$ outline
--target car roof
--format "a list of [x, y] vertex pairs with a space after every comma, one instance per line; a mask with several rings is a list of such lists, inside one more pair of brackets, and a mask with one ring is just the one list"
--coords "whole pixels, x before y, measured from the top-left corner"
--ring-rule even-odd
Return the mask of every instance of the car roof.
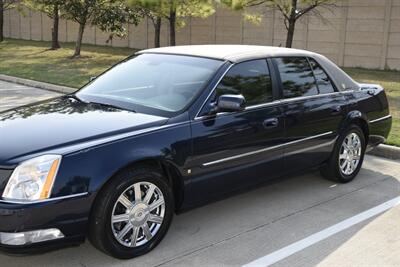
[[136, 54], [150, 53], [182, 55], [203, 57], [221, 60], [226, 60], [235, 63], [253, 59], [260, 58], [282, 56], [310, 56], [315, 54], [308, 51], [297, 49], [268, 46], [246, 45], [187, 45], [183, 46], [178, 46], [155, 48], [140, 51]]
[[245, 45], [187, 45], [183, 46], [177, 46], [154, 48], [142, 50], [135, 54], [164, 54], [201, 57], [209, 58], [237, 63], [250, 60], [272, 57], [282, 57], [293, 56], [309, 57], [315, 59], [325, 70], [332, 79], [333, 82], [340, 91], [345, 90], [356, 90], [360, 88], [360, 85], [356, 82], [335, 64], [324, 56], [317, 53], [299, 49], [288, 48], [269, 46]]

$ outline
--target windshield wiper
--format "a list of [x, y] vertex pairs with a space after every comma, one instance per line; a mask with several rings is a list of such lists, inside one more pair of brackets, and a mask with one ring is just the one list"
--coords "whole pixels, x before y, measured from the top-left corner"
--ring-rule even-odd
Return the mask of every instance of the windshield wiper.
[[136, 111], [132, 109], [129, 109], [125, 108], [115, 105], [107, 103], [95, 102], [86, 102], [89, 104], [93, 104], [100, 105], [105, 107], [109, 107], [122, 110], [128, 110], [132, 112], [135, 112], [136, 114]]
[[78, 95], [73, 94], [69, 94], [65, 96], [68, 98], [70, 98], [78, 101], [84, 103], [89, 103], [87, 102], [86, 102], [77, 96]]

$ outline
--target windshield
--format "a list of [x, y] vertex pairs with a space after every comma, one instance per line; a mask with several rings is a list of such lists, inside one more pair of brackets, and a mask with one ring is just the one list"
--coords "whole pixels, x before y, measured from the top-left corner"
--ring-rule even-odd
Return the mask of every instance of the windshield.
[[186, 107], [206, 85], [212, 76], [223, 63], [222, 61], [196, 57], [158, 54], [143, 54], [122, 62], [103, 74], [87, 85], [77, 93], [78, 97], [89, 102], [97, 102], [119, 106], [123, 108], [128, 106], [133, 110], [140, 112], [147, 108], [160, 110], [168, 112], [176, 112], [180, 111]]

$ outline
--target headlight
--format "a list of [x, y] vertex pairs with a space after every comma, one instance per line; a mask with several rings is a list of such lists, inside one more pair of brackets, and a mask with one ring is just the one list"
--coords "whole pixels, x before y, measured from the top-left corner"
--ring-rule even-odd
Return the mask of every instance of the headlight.
[[12, 200], [25, 201], [29, 202], [30, 201], [40, 200], [49, 198], [60, 163], [61, 159], [61, 155], [46, 155], [31, 159], [21, 163], [13, 172], [9, 180], [3, 193], [3, 199]]

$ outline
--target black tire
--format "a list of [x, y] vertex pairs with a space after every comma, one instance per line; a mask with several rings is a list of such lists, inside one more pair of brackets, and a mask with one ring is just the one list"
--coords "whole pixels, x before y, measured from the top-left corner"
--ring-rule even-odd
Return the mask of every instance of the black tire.
[[[114, 177], [99, 194], [96, 199], [91, 215], [89, 226], [89, 239], [94, 246], [100, 250], [116, 258], [123, 259], [130, 259], [147, 253], [156, 247], [164, 237], [168, 230], [172, 220], [174, 211], [174, 202], [172, 190], [168, 184], [166, 179], [158, 170], [145, 166], [141, 166], [131, 170], [124, 171]], [[160, 189], [164, 198], [165, 206], [164, 218], [158, 231], [147, 243], [136, 247], [128, 247], [121, 244], [114, 235], [111, 223], [111, 218], [115, 204], [120, 195], [128, 188], [139, 182], [148, 182], [153, 184]]]
[[[339, 137], [336, 143], [333, 151], [329, 159], [325, 165], [321, 167], [321, 173], [325, 178], [341, 183], [347, 183], [353, 180], [357, 175], [361, 169], [365, 153], [366, 144], [365, 137], [363, 132], [359, 126], [352, 123]], [[351, 174], [347, 175], [340, 169], [339, 162], [339, 157], [344, 139], [351, 133], [355, 133], [359, 136], [361, 143], [361, 153], [360, 157], [359, 162], [356, 168]]]

